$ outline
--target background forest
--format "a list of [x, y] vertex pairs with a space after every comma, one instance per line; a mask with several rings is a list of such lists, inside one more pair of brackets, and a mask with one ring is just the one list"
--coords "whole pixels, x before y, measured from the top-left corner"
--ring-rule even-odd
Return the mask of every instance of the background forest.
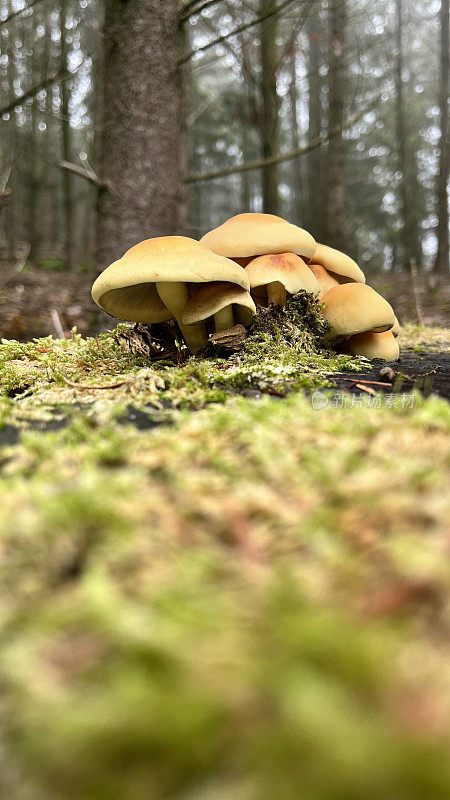
[[17, 265], [58, 266], [94, 274], [141, 238], [183, 230], [195, 239], [233, 214], [246, 209], [280, 214], [311, 231], [317, 239], [348, 251], [366, 271], [409, 270], [411, 259], [422, 270], [448, 271], [448, 33], [449, 1], [385, 0], [222, 0], [175, 2], [100, 0], [1, 0], [1, 89], [0, 189], [2, 193], [1, 244], [3, 257]]

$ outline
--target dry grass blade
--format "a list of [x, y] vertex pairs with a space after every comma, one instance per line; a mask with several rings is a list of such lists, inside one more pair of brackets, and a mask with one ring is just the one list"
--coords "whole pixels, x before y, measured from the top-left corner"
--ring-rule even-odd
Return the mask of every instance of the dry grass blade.
[[88, 390], [96, 390], [113, 389], [118, 388], [132, 382], [128, 379], [106, 385], [93, 385], [78, 383], [71, 381], [63, 376], [61, 376], [65, 384], [70, 387], [79, 389]]

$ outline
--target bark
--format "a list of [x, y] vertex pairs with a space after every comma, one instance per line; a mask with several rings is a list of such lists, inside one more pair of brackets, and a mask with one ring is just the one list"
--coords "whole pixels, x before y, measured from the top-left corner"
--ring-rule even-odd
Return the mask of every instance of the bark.
[[[74, 206], [71, 174], [65, 170], [63, 176], [64, 232], [65, 239], [64, 254], [67, 265], [71, 270], [74, 266], [74, 241], [75, 225], [74, 214], [75, 210]], [[67, 80], [61, 84], [61, 112], [62, 118], [61, 127], [63, 160], [70, 162], [72, 160], [71, 145], [70, 113], [69, 109], [70, 89]], [[60, 12], [60, 30], [61, 34], [60, 47], [61, 71], [68, 72], [68, 52], [66, 35], [67, 0], [62, 0]]]
[[[321, 64], [321, 55], [322, 27], [317, 19], [312, 18], [308, 30], [308, 61], [309, 83], [309, 96], [308, 101], [309, 121], [308, 140], [312, 141], [319, 136], [322, 128], [323, 107], [322, 102], [322, 79], [319, 72]], [[308, 228], [319, 241], [326, 241], [326, 219], [327, 207], [324, 201], [325, 194], [324, 189], [324, 154], [322, 149], [316, 149], [309, 154], [307, 161], [308, 207], [309, 212], [307, 220]]]
[[[261, 25], [261, 39], [262, 97], [261, 132], [263, 160], [268, 159], [276, 155], [278, 150], [278, 123], [279, 101], [276, 86], [276, 45], [277, 29], [275, 17], [265, 18]], [[265, 166], [262, 173], [263, 191], [263, 209], [265, 213], [278, 214], [278, 171], [277, 164], [273, 163]], [[268, 14], [273, 4], [272, 0], [261, 0], [260, 11], [260, 17]]]
[[434, 268], [445, 273], [449, 268], [449, 229], [447, 188], [449, 176], [450, 152], [448, 138], [448, 111], [449, 89], [449, 0], [441, 0], [440, 21], [441, 31], [440, 96], [439, 100], [440, 110], [440, 126], [441, 130], [440, 141], [440, 158], [437, 191], [437, 213], [438, 217], [437, 236], [437, 252]]
[[406, 123], [404, 85], [403, 77], [404, 67], [404, 57], [403, 36], [405, 23], [404, 12], [404, 0], [396, 0], [396, 51], [395, 70], [396, 92], [396, 129], [397, 139], [398, 169], [401, 174], [399, 186], [399, 198], [401, 225], [401, 261], [400, 265], [403, 269], [409, 268], [410, 260], [414, 259], [419, 268], [421, 264], [421, 250], [418, 232], [418, 226], [415, 220], [413, 210], [416, 196], [415, 187], [417, 180], [415, 173], [415, 153], [409, 153], [408, 142], [408, 133]]
[[[345, 117], [346, 75], [345, 54], [345, 42], [347, 15], [346, 0], [330, 0], [330, 53], [329, 76], [329, 127], [333, 129], [343, 125]], [[342, 133], [330, 139], [327, 157], [327, 232], [328, 244], [340, 250], [345, 250], [346, 243], [345, 226], [345, 173], [346, 151], [345, 143]]]
[[179, 56], [178, 2], [171, 0], [162, 3], [152, 0], [142, 3], [137, 0], [106, 0], [104, 31], [105, 39], [105, 74], [108, 78], [104, 81], [102, 154], [99, 174], [107, 185], [99, 197], [97, 264], [102, 268], [123, 255], [124, 251], [140, 240], [157, 235], [172, 234], [178, 230], [180, 195], [180, 90], [177, 63]]

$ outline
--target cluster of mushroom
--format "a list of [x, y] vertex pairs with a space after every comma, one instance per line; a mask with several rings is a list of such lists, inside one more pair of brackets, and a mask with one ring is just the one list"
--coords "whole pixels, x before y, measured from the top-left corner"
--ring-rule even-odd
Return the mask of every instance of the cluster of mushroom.
[[198, 241], [182, 236], [157, 237], [137, 244], [102, 272], [92, 287], [93, 300], [108, 314], [127, 321], [157, 323], [176, 319], [189, 349], [195, 353], [206, 344], [209, 333], [228, 329], [239, 323], [248, 326], [256, 311], [256, 304], [266, 306], [272, 303], [283, 306], [288, 298], [302, 290], [314, 294], [323, 304], [323, 312], [329, 323], [328, 342], [343, 352], [374, 358], [397, 359], [400, 351], [394, 337], [400, 330], [391, 305], [366, 284], [363, 273], [352, 259], [336, 250], [317, 243], [308, 232], [276, 216], [256, 213], [244, 213], [231, 218]]

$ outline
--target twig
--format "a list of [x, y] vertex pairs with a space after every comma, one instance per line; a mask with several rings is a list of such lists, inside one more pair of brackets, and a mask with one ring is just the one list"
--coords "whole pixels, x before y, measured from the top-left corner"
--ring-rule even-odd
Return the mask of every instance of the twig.
[[114, 383], [107, 385], [94, 385], [84, 384], [78, 383], [71, 381], [63, 376], [60, 376], [66, 385], [72, 388], [92, 390], [112, 389], [120, 387], [129, 383], [131, 383], [131, 381], [127, 379]]
[[364, 385], [361, 383], [354, 383], [356, 384], [351, 384], [350, 388], [354, 387], [369, 394], [369, 395], [376, 396], [376, 392], [370, 386]]
[[418, 275], [417, 266], [415, 258], [410, 258], [410, 266], [412, 281], [415, 303], [417, 316], [419, 324], [423, 326], [423, 309], [421, 301], [418, 283], [419, 276]]
[[78, 176], [87, 180], [100, 187], [104, 187], [105, 183], [101, 180], [91, 168], [87, 169], [67, 161], [61, 161], [58, 166], [62, 169], [66, 170]]
[[331, 129], [324, 135], [320, 135], [314, 138], [306, 145], [287, 152], [279, 154], [269, 158], [245, 163], [240, 165], [213, 172], [185, 176], [184, 183], [195, 183], [227, 176], [250, 170], [257, 169], [291, 160], [299, 156], [307, 153], [321, 146], [335, 136], [339, 135], [342, 131], [351, 127], [373, 108], [377, 105], [381, 97], [381, 92], [376, 98], [359, 112], [350, 118], [343, 124]]
[[51, 312], [52, 321], [57, 335], [59, 339], [66, 339], [65, 334], [63, 329], [61, 323], [58, 313], [56, 309], [52, 309]]
[[200, 1], [198, 0], [193, 3], [187, 3], [184, 9], [181, 10], [182, 12], [179, 18], [179, 22], [182, 23], [189, 19], [190, 17], [201, 13], [205, 9], [219, 2], [219, 0], [205, 0], [201, 5], [196, 8], [192, 8]]
[[67, 72], [61, 71], [51, 75], [29, 90], [18, 97], [16, 97], [14, 101], [5, 106], [0, 108], [0, 116], [8, 114], [16, 108], [16, 107], [21, 105], [40, 91], [47, 88], [55, 83], [72, 78], [75, 74], [75, 72]]
[[39, 3], [43, 0], [33, 0], [29, 4], [20, 9], [9, 14], [5, 19], [0, 21], [0, 28], [6, 25], [18, 16], [21, 15], [30, 10]]
[[215, 39], [203, 46], [195, 49], [186, 54], [183, 58], [179, 60], [178, 65], [179, 67], [191, 59], [195, 55], [205, 51], [225, 41], [230, 37], [243, 32], [278, 13], [293, 2], [295, 0], [285, 0], [277, 6], [271, 8], [271, 10], [249, 22], [237, 27], [228, 33]]
[[392, 383], [373, 381], [368, 381], [357, 378], [339, 378], [339, 380], [350, 381], [353, 385], [357, 382], [361, 384], [369, 385], [387, 386], [392, 387]]

